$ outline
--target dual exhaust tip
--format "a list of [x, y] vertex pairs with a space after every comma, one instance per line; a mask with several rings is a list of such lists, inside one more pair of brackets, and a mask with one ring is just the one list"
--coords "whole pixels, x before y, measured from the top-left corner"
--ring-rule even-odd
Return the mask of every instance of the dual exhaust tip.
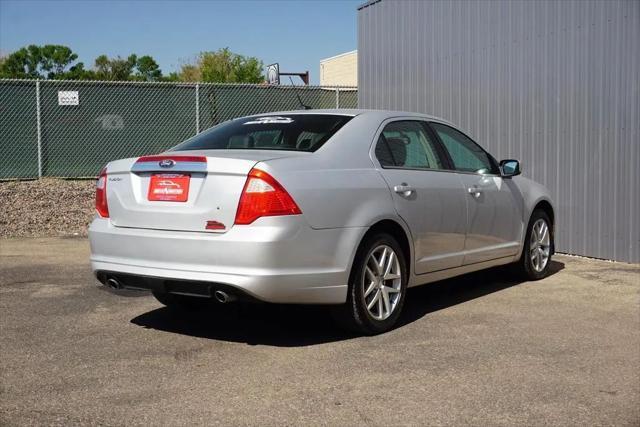
[[106, 280], [106, 285], [110, 287], [112, 289], [121, 289], [123, 288], [122, 284], [115, 278], [111, 277]]
[[220, 290], [216, 290], [214, 293], [214, 297], [218, 302], [223, 304], [228, 303], [234, 301], [236, 299], [234, 295], [227, 294], [226, 292]]
[[[224, 304], [235, 301], [236, 297], [225, 292], [221, 290], [216, 290], [213, 295], [217, 302]], [[118, 280], [117, 278], [113, 277], [108, 277], [105, 284], [112, 289], [116, 290], [119, 289], [123, 289], [124, 287]]]

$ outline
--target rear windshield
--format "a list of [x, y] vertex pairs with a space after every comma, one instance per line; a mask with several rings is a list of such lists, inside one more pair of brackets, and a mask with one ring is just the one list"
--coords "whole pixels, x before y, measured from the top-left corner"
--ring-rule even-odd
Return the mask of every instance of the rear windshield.
[[171, 151], [225, 149], [239, 149], [303, 151], [312, 152], [318, 149], [346, 123], [352, 118], [352, 116], [311, 114], [293, 114], [278, 116], [257, 116], [238, 119], [223, 123], [195, 136], [175, 147]]

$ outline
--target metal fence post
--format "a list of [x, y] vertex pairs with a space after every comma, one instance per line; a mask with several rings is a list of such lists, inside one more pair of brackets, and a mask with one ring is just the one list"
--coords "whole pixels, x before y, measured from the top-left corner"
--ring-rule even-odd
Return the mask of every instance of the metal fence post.
[[200, 116], [199, 101], [199, 84], [196, 84], [195, 89], [195, 95], [196, 107], [195, 111], [196, 119], [196, 134], [200, 134], [200, 119], [199, 114]]
[[340, 108], [340, 89], [336, 87], [335, 92], [336, 90], [336, 109]]
[[36, 104], [37, 136], [37, 143], [38, 165], [38, 178], [42, 178], [42, 149], [41, 126], [41, 113], [40, 90], [40, 82], [38, 79], [36, 82]]

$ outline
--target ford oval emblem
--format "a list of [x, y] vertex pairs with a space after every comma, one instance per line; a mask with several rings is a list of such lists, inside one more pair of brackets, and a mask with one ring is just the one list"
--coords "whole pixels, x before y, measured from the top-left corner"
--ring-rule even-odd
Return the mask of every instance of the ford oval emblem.
[[170, 159], [164, 159], [159, 162], [159, 166], [163, 168], [169, 168], [174, 166], [176, 162], [174, 160]]

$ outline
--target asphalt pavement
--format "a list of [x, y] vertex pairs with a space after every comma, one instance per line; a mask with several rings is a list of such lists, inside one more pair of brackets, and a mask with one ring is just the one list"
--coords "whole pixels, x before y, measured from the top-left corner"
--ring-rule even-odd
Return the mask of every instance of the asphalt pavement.
[[87, 239], [0, 239], [0, 425], [380, 425], [640, 425], [640, 266], [556, 255], [551, 276], [539, 282], [515, 282], [502, 267], [412, 289], [399, 328], [376, 337], [356, 337], [339, 331], [323, 307], [255, 305], [215, 307], [196, 313], [179, 314], [163, 307], [146, 293], [112, 292], [98, 285], [89, 268]]

